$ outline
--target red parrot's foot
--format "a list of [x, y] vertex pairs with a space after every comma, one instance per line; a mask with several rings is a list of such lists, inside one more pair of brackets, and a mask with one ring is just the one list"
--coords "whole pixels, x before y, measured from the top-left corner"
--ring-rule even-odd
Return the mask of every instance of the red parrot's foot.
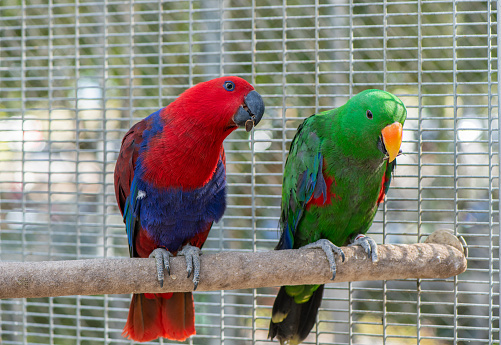
[[165, 268], [170, 276], [170, 273], [169, 258], [173, 256], [170, 252], [163, 248], [155, 248], [157, 249], [153, 250], [149, 256], [149, 258], [156, 258], [157, 278], [161, 287], [163, 287], [164, 279], [164, 270]]
[[355, 245], [359, 245], [365, 250], [372, 262], [376, 262], [378, 261], [377, 252], [377, 245], [375, 241], [371, 238], [362, 234], [358, 234], [354, 239], [350, 245], [351, 246]]
[[321, 239], [317, 241], [306, 245], [300, 248], [305, 249], [318, 248], [323, 250], [326, 255], [330, 265], [331, 270], [333, 274], [331, 279], [334, 280], [336, 275], [336, 266], [334, 254], [340, 255], [344, 263], [345, 257], [344, 253], [341, 248], [335, 245], [330, 241], [326, 239]]
[[186, 260], [187, 270], [188, 275], [186, 276], [189, 278], [193, 271], [193, 276], [194, 290], [196, 290], [199, 282], [200, 276], [200, 259], [201, 251], [199, 247], [193, 246], [187, 243], [177, 255], [181, 255], [185, 256]]

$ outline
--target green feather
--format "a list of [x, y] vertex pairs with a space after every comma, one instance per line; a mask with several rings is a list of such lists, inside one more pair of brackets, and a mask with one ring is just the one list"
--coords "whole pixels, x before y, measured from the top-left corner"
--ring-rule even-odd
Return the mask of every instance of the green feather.
[[[377, 201], [381, 187], [383, 175], [390, 177], [395, 164], [388, 164], [383, 153], [378, 149], [377, 144], [383, 128], [395, 122], [404, 123], [406, 116], [406, 108], [399, 99], [390, 93], [378, 90], [367, 90], [352, 98], [344, 105], [336, 109], [324, 112], [307, 118], [300, 127], [292, 143], [289, 155], [285, 166], [282, 193], [282, 212], [281, 221], [282, 229], [288, 231], [281, 237], [291, 237], [292, 248], [297, 248], [325, 237], [338, 246], [345, 245], [351, 236], [367, 232], [377, 211]], [[307, 204], [314, 192], [315, 184], [308, 185], [308, 182], [314, 183], [320, 166], [319, 157], [323, 158], [323, 176], [333, 179], [331, 189], [326, 192], [331, 194], [330, 203], [322, 206], [311, 205], [307, 210]], [[372, 112], [372, 119], [367, 118], [367, 110]], [[279, 245], [279, 249], [287, 249], [283, 245]], [[306, 183], [304, 179], [305, 172], [308, 176]]]
[[289, 296], [294, 297], [294, 303], [299, 304], [307, 302], [315, 291], [321, 286], [319, 285], [302, 285], [298, 286], [286, 286], [286, 291]]
[[[327, 239], [338, 246], [346, 245], [356, 235], [366, 233], [371, 226], [378, 207], [381, 189], [387, 191], [395, 162], [388, 163], [385, 154], [378, 145], [383, 128], [396, 122], [403, 124], [406, 118], [406, 108], [400, 99], [390, 93], [379, 90], [366, 90], [353, 97], [344, 106], [308, 117], [299, 128], [293, 140], [284, 170], [282, 195], [281, 236], [277, 249], [298, 248], [321, 239]], [[287, 321], [288, 312], [284, 312], [287, 308], [275, 305], [273, 310], [280, 310], [280, 315], [273, 316], [269, 335], [277, 335], [280, 340], [297, 338], [301, 325], [283, 326], [281, 330], [272, 329], [274, 323]], [[305, 304], [320, 285], [285, 286], [285, 293], [292, 298], [297, 305]], [[279, 333], [285, 330], [292, 333], [285, 335]], [[309, 202], [313, 198], [317, 202]]]

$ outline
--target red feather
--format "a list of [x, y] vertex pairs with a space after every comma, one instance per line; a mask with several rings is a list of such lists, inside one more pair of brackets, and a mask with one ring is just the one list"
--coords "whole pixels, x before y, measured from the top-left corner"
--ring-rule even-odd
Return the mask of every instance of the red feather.
[[[193, 297], [190, 291], [185, 293], [153, 294], [134, 294], [130, 306], [128, 318], [122, 334], [125, 337], [140, 342], [144, 342], [163, 337], [179, 341], [183, 341], [187, 338], [195, 333], [195, 322]], [[164, 298], [164, 295], [170, 295], [170, 298]]]
[[339, 197], [331, 191], [331, 187], [334, 182], [335, 185], [335, 178], [333, 177], [325, 177], [325, 174], [324, 177], [326, 184], [326, 191], [327, 195], [325, 199], [323, 193], [318, 197], [314, 199], [313, 194], [310, 199], [307, 203], [306, 206], [306, 210], [309, 210], [312, 205], [315, 205], [321, 207], [332, 204], [331, 203], [333, 198], [337, 199]]
[[114, 180], [116, 199], [120, 210], [123, 216], [125, 201], [130, 193], [130, 189], [134, 175], [134, 171], [136, 166], [136, 162], [139, 154], [139, 148], [143, 139], [142, 134], [148, 127], [147, 122], [143, 120], [135, 124], [126, 134], [122, 140], [121, 148], [117, 162], [115, 167]]
[[[220, 155], [223, 141], [237, 127], [232, 118], [239, 106], [243, 104], [245, 96], [254, 89], [249, 83], [238, 77], [221, 77], [195, 86], [185, 91], [173, 102], [161, 111], [161, 116], [165, 123], [163, 133], [150, 142], [149, 149], [144, 155], [144, 163], [146, 170], [144, 181], [153, 182], [157, 187], [172, 186], [177, 186], [185, 188], [197, 188], [206, 184], [214, 172]], [[235, 91], [229, 92], [222, 87], [225, 80], [232, 80], [235, 85]]]
[[377, 205], [384, 201], [385, 195], [386, 185], [389, 180], [386, 175], [387, 174], [383, 174], [382, 181], [382, 183], [379, 195], [377, 201]]
[[209, 226], [205, 231], [200, 233], [194, 237], [189, 241], [190, 245], [195, 246], [201, 248], [205, 242], [208, 236], [211, 226]]
[[[160, 112], [164, 132], [150, 139], [147, 150], [142, 155], [145, 172], [143, 179], [159, 187], [180, 187], [184, 189], [199, 188], [207, 183], [215, 171], [219, 159], [226, 163], [223, 141], [237, 127], [232, 118], [239, 106], [244, 103], [244, 97], [254, 88], [239, 77], [223, 77], [194, 86], [183, 93], [173, 102]], [[123, 331], [123, 336], [139, 342], [149, 341], [161, 337], [182, 341], [195, 333], [194, 307], [192, 293], [134, 294], [131, 303], [128, 318]], [[154, 125], [145, 119], [139, 122], [130, 129], [122, 140], [122, 145], [115, 169], [115, 193], [120, 210], [123, 215], [127, 198], [129, 194], [143, 137], [143, 133]], [[134, 234], [134, 249], [139, 257], [147, 257], [158, 246], [139, 225]], [[187, 243], [201, 248], [206, 240], [212, 224], [208, 224], [208, 228], [193, 238], [185, 239]], [[222, 86], [226, 80], [231, 80], [235, 85], [235, 92], [227, 92]]]
[[340, 200], [341, 198], [332, 192], [331, 187], [334, 182], [335, 187], [337, 184], [334, 176], [326, 176], [325, 168], [326, 164], [324, 159], [323, 164], [322, 172], [326, 185], [326, 191], [327, 195], [325, 197], [323, 193], [316, 198], [312, 195], [308, 201], [306, 205], [306, 210], [309, 210], [312, 205], [317, 205], [315, 206], [321, 207], [329, 205], [332, 203], [332, 198]]

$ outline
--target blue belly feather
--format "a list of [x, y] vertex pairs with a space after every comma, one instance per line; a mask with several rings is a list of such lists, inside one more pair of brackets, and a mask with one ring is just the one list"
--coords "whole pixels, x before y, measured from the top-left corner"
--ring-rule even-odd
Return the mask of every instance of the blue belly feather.
[[148, 234], [151, 239], [159, 246], [165, 247], [171, 251], [178, 251], [184, 242], [207, 230], [212, 223], [221, 219], [226, 207], [226, 188], [225, 169], [220, 159], [213, 176], [205, 186], [194, 190], [184, 191], [180, 188], [172, 188], [160, 189], [140, 180], [137, 186], [139, 191], [143, 191], [146, 195], [140, 201], [139, 210], [140, 225]]

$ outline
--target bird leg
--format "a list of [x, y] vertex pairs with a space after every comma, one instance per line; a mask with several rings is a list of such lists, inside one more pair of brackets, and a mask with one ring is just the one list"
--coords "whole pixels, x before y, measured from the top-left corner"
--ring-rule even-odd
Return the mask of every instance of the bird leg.
[[194, 290], [196, 290], [199, 282], [200, 276], [200, 258], [201, 252], [200, 248], [186, 244], [182, 249], [177, 255], [181, 255], [185, 256], [187, 268], [188, 278], [189, 278], [193, 271], [193, 276]]
[[299, 249], [305, 249], [318, 248], [323, 250], [326, 255], [329, 262], [331, 271], [333, 275], [332, 276], [331, 280], [334, 280], [336, 275], [336, 266], [334, 254], [340, 255], [343, 263], [345, 261], [345, 257], [344, 253], [341, 248], [335, 245], [330, 241], [326, 239], [321, 239], [317, 241], [306, 245]]
[[161, 287], [163, 287], [164, 279], [164, 270], [165, 268], [170, 276], [170, 273], [169, 258], [173, 256], [171, 253], [164, 248], [157, 248], [151, 252], [149, 256], [149, 258], [155, 258], [156, 262], [157, 274], [157, 278], [159, 282]]
[[372, 262], [376, 262], [378, 261], [377, 252], [377, 245], [375, 241], [371, 238], [362, 234], [359, 234], [354, 238], [352, 242], [349, 246], [358, 245], [359, 245], [365, 250]]

